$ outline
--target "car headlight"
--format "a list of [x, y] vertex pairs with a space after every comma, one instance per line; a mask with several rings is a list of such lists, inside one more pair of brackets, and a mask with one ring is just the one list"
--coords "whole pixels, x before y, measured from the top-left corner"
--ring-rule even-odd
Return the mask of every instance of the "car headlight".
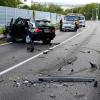
[[64, 28], [64, 26], [61, 27]]

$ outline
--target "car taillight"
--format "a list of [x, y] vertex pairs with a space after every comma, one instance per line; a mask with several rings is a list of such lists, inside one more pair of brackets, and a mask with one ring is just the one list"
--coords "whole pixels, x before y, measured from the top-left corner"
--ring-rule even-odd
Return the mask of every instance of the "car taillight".
[[38, 32], [42, 32], [42, 30], [38, 28], [37, 29], [36, 27], [35, 32], [40, 33]]
[[55, 29], [52, 29], [52, 32], [55, 33]]

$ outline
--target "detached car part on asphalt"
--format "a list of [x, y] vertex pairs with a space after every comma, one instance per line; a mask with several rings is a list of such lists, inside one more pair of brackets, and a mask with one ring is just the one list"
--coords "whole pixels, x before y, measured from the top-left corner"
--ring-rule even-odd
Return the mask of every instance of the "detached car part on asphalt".
[[97, 87], [98, 83], [95, 78], [91, 77], [84, 77], [70, 76], [50, 76], [46, 77], [39, 77], [38, 80], [42, 82], [94, 82], [94, 87]]

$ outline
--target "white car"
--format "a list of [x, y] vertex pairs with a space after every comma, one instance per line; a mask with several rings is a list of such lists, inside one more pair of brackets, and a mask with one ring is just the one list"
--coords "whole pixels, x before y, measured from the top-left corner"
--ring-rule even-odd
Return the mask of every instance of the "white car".
[[85, 27], [86, 26], [85, 23], [85, 16], [79, 16], [79, 24], [81, 27]]

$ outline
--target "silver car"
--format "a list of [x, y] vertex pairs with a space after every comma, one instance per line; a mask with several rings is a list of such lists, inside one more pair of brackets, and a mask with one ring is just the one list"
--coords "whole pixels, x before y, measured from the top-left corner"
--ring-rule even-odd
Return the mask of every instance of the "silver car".
[[72, 21], [65, 21], [67, 22], [63, 22], [62, 26], [62, 30], [65, 31], [76, 31], [75, 28], [76, 26], [74, 22]]

